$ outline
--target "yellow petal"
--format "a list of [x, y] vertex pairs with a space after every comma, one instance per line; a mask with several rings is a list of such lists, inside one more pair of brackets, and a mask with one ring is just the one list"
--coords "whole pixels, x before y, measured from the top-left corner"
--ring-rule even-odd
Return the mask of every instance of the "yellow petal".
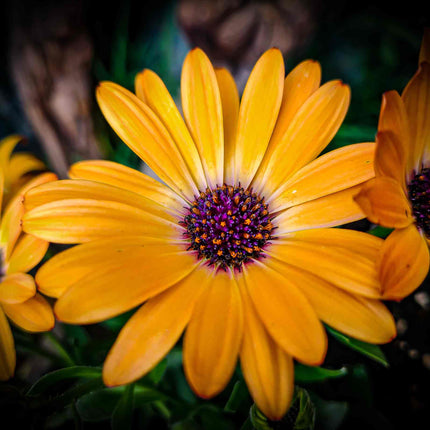
[[343, 333], [363, 341], [376, 344], [386, 343], [392, 340], [396, 334], [396, 328], [394, 319], [387, 307], [378, 300], [363, 297], [338, 288], [331, 283], [306, 271], [284, 264], [277, 268], [300, 289], [309, 301], [320, 319], [330, 326]]
[[36, 274], [36, 281], [39, 289], [42, 293], [52, 297], [58, 298], [70, 287], [82, 279], [106, 267], [107, 263], [116, 259], [116, 256], [123, 253], [125, 248], [134, 247], [143, 247], [149, 244], [162, 244], [165, 242], [161, 239], [151, 239], [141, 236], [122, 237], [108, 238], [94, 241], [73, 247], [56, 254], [40, 267]]
[[47, 169], [44, 163], [33, 155], [29, 153], [21, 152], [12, 155], [10, 161], [8, 168], [8, 175], [10, 183], [14, 183], [18, 181], [22, 176], [28, 173]]
[[1, 213], [1, 209], [4, 204], [3, 199], [4, 189], [8, 186], [9, 182], [8, 174], [9, 163], [11, 154], [16, 145], [23, 139], [22, 136], [16, 135], [10, 135], [0, 141], [0, 215]]
[[399, 228], [406, 227], [413, 222], [412, 210], [403, 190], [400, 184], [388, 177], [378, 177], [369, 181], [363, 186], [358, 194], [354, 198], [368, 218], [371, 222], [391, 228]]
[[373, 235], [354, 230], [339, 228], [321, 228], [319, 229], [311, 229], [294, 232], [284, 235], [280, 240], [297, 241], [304, 242], [320, 246], [327, 246], [345, 248], [357, 254], [362, 255], [369, 259], [375, 261], [377, 259], [384, 240]]
[[243, 93], [240, 106], [235, 147], [234, 178], [234, 184], [240, 183], [246, 189], [254, 176], [265, 153], [277, 119], [282, 99], [285, 72], [282, 54], [278, 49], [272, 48], [264, 53], [256, 63], [251, 73]]
[[213, 188], [223, 183], [224, 136], [221, 98], [214, 69], [206, 54], [200, 48], [194, 48], [186, 57], [183, 65], [181, 79], [181, 90], [182, 106], [185, 119], [199, 153], [209, 187]]
[[24, 302], [34, 296], [36, 292], [36, 288], [35, 283], [33, 277], [27, 274], [23, 273], [16, 273], [14, 274], [8, 275], [2, 278], [0, 284], [0, 302], [4, 303], [13, 304]]
[[290, 207], [334, 193], [352, 187], [368, 180], [374, 177], [374, 169], [373, 162], [375, 147], [375, 143], [360, 143], [346, 146], [332, 151], [319, 157], [298, 171], [272, 195], [265, 199], [273, 212]]
[[282, 102], [275, 128], [269, 144], [270, 148], [274, 148], [280, 144], [284, 135], [295, 115], [308, 98], [319, 88], [321, 80], [321, 66], [317, 61], [311, 60], [305, 60], [295, 67], [285, 78]]
[[260, 262], [247, 265], [243, 271], [243, 276], [237, 277], [243, 289], [243, 281], [257, 312], [266, 329], [277, 344], [286, 352], [298, 360], [310, 365], [316, 365], [321, 364], [325, 357], [327, 346], [327, 337], [323, 327], [307, 299], [293, 284], [290, 280]]
[[[110, 252], [113, 248], [106, 248], [106, 253], [97, 253], [100, 258], [105, 257], [105, 265], [95, 264], [93, 272], [78, 280], [60, 296], [55, 306], [55, 312], [59, 320], [69, 323], [78, 324], [88, 324], [102, 321], [127, 311], [165, 290], [178, 282], [190, 273], [198, 263], [195, 257], [178, 246], [163, 244], [154, 244], [150, 242], [146, 244], [139, 243], [125, 247], [118, 246], [114, 253]], [[84, 269], [75, 268], [81, 273], [88, 269], [83, 261]]]
[[328, 144], [339, 128], [346, 114], [350, 99], [350, 88], [340, 81], [332, 81], [323, 85], [308, 98], [295, 115], [279, 143], [269, 147], [253, 182], [255, 190], [260, 193], [263, 189], [268, 194], [272, 193], [294, 173], [316, 157]]
[[406, 177], [406, 150], [403, 142], [400, 142], [399, 135], [389, 131], [377, 132], [376, 140], [377, 144], [375, 154], [375, 172], [377, 176], [386, 176], [391, 178], [399, 183], [404, 191], [406, 191], [406, 185], [405, 181]]
[[93, 181], [81, 180], [76, 179], [72, 180], [64, 180], [47, 183], [32, 189], [26, 193], [25, 200], [25, 207], [27, 211], [45, 204], [61, 200], [78, 199], [84, 199], [100, 201], [108, 201], [121, 203], [149, 212], [155, 216], [159, 217], [171, 222], [176, 223], [179, 218], [169, 214], [164, 207], [153, 201], [133, 192], [114, 186]]
[[141, 195], [163, 206], [170, 212], [176, 214], [181, 211], [186, 202], [177, 194], [163, 184], [147, 175], [121, 164], [105, 160], [90, 160], [78, 162], [72, 165], [69, 172], [70, 179], [81, 179], [99, 182], [121, 188]]
[[410, 124], [411, 138], [411, 147], [408, 167], [415, 169], [415, 173], [421, 170], [421, 164], [428, 165], [430, 158], [430, 88], [430, 62], [423, 62], [414, 76], [409, 82], [402, 94], [402, 99], [404, 103]]
[[381, 251], [381, 258], [379, 272], [380, 279], [382, 286], [382, 298], [390, 300], [400, 300], [412, 293], [415, 289], [419, 287], [424, 280], [429, 270], [429, 253], [428, 246], [424, 237], [417, 229], [415, 225], [411, 224], [410, 226], [404, 229], [397, 229], [391, 233], [385, 241]]
[[194, 310], [185, 335], [183, 348], [184, 352], [183, 363], [186, 376], [189, 383], [195, 393], [204, 398], [209, 398], [214, 396], [224, 389], [233, 374], [237, 360], [243, 331], [243, 313], [239, 290], [230, 272], [219, 271], [212, 274], [210, 282], [195, 304]]
[[24, 302], [17, 304], [3, 304], [3, 308], [8, 317], [18, 326], [23, 329], [30, 332], [42, 332], [51, 330], [55, 326], [55, 321], [51, 306], [44, 297], [37, 293], [35, 296]]
[[271, 420], [279, 420], [286, 412], [291, 402], [294, 391], [294, 367], [292, 358], [279, 347], [270, 336], [259, 318], [246, 290], [242, 288], [241, 294], [244, 305], [244, 331], [240, 354], [242, 372], [252, 397], [260, 410]]
[[5, 315], [1, 306], [0, 307], [0, 381], [4, 381], [10, 379], [14, 374], [16, 362], [16, 355], [14, 342], [12, 334], [9, 323]]
[[4, 258], [8, 260], [12, 252], [14, 246], [18, 238], [22, 231], [22, 219], [24, 212], [24, 198], [21, 196], [17, 196], [10, 202], [6, 208], [0, 223], [0, 249], [3, 248]]
[[7, 263], [7, 273], [10, 274], [20, 272], [27, 272], [34, 268], [42, 259], [44, 257], [49, 246], [48, 242], [31, 235], [26, 234], [22, 234], [15, 246], [13, 251]]
[[106, 359], [103, 368], [103, 378], [106, 385], [111, 386], [126, 384], [138, 379], [147, 373], [165, 356], [178, 340], [191, 317], [194, 305], [202, 290], [210, 281], [210, 274], [206, 268], [200, 267], [174, 286], [149, 300], [134, 314], [121, 331]]
[[145, 102], [159, 117], [174, 140], [193, 178], [195, 183], [200, 190], [206, 189], [207, 185], [199, 154], [197, 150], [196, 146], [184, 121], [167, 89], [161, 79], [155, 73], [147, 69], [139, 74], [140, 76], [137, 81], [139, 85], [139, 94], [143, 93], [143, 98]]
[[430, 62], [430, 28], [428, 27], [424, 28], [424, 32], [420, 50], [419, 59], [419, 64], [420, 64], [425, 61]]
[[273, 224], [279, 228], [274, 233], [279, 237], [289, 232], [314, 228], [333, 227], [352, 222], [364, 218], [364, 214], [358, 205], [353, 199], [361, 189], [362, 184], [354, 187], [313, 200], [288, 209], [282, 212], [273, 220]]
[[223, 116], [224, 132], [224, 181], [229, 184], [234, 184], [234, 160], [236, 149], [236, 135], [239, 112], [239, 94], [234, 79], [228, 70], [224, 68], [217, 68], [215, 71], [221, 98]]
[[24, 215], [23, 222], [24, 231], [51, 242], [62, 243], [79, 243], [108, 237], [130, 235], [147, 235], [151, 237], [170, 237], [174, 238], [181, 237], [182, 227], [146, 211], [121, 203], [110, 201], [83, 199], [71, 199], [51, 202], [35, 208]]
[[118, 135], [142, 160], [146, 162], [159, 177], [171, 188], [186, 199], [191, 199], [198, 191], [182, 157], [167, 129], [153, 111], [133, 94], [121, 87], [111, 82], [103, 82], [97, 89], [97, 100], [104, 115], [111, 126]]
[[[267, 250], [267, 254], [276, 259], [309, 272], [345, 290], [371, 298], [378, 298], [380, 294], [380, 286], [378, 278], [374, 251], [366, 255], [362, 251], [356, 252], [355, 248], [365, 239], [358, 240], [356, 247], [340, 246], [342, 242], [333, 237], [333, 243], [322, 243], [318, 241], [313, 242], [309, 233], [307, 240], [300, 240], [300, 233], [296, 238], [292, 235], [288, 238], [275, 241]], [[353, 235], [347, 235], [350, 239], [353, 244]]]

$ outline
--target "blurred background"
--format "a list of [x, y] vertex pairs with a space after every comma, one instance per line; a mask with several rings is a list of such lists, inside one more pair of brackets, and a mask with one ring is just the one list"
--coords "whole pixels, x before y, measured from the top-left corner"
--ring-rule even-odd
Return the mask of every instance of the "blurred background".
[[[417, 69], [418, 54], [424, 27], [430, 26], [429, 3], [415, 1], [382, 3], [366, 1], [359, 2], [303, 0], [260, 1], [256, 0], [230, 0], [126, 1], [116, 2], [75, 0], [35, 1], [14, 0], [4, 5], [0, 55], [0, 138], [15, 132], [26, 136], [27, 142], [18, 149], [35, 152], [59, 177], [66, 177], [69, 164], [81, 159], [106, 158], [146, 171], [137, 158], [112, 132], [99, 111], [94, 98], [95, 87], [100, 80], [111, 80], [133, 90], [135, 74], [147, 67], [157, 72], [178, 102], [181, 65], [186, 54], [193, 45], [203, 48], [215, 65], [227, 67], [233, 74], [241, 91], [254, 63], [265, 50], [273, 46], [280, 48], [284, 55], [287, 72], [305, 58], [317, 59], [322, 64], [322, 81], [340, 78], [352, 87], [352, 101], [345, 122], [328, 149], [363, 141], [372, 141], [375, 135], [382, 93], [392, 89], [401, 91]], [[337, 343], [330, 344], [325, 367], [354, 366], [348, 376], [307, 387], [317, 400], [317, 428], [325, 430], [419, 428], [422, 419], [429, 424], [430, 388], [430, 306], [429, 281], [402, 303], [390, 304], [398, 325], [399, 338], [382, 348], [390, 366], [385, 367]], [[38, 374], [33, 370], [21, 370], [21, 378]]]

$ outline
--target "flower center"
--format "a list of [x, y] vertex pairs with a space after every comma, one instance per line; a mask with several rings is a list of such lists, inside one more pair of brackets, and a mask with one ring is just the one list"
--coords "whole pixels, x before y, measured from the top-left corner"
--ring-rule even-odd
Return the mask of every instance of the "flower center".
[[408, 186], [409, 198], [411, 202], [414, 216], [417, 225], [424, 233], [428, 237], [430, 237], [430, 168], [423, 168], [412, 180]]
[[263, 249], [270, 239], [273, 239], [272, 233], [274, 229], [271, 221], [272, 217], [268, 210], [268, 205], [264, 203], [264, 198], [239, 186], [235, 187], [224, 185], [213, 190], [208, 189], [197, 197], [190, 207], [189, 212], [180, 223], [188, 229], [185, 233], [190, 242], [190, 248], [198, 252], [198, 258], [206, 258], [210, 265], [217, 265], [223, 268], [227, 266], [240, 269], [242, 265], [251, 259], [259, 258], [262, 254]]

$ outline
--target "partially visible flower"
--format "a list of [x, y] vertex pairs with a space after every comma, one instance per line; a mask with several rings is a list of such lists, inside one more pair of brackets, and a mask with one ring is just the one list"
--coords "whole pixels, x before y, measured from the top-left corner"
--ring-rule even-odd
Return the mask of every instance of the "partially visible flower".
[[206, 55], [199, 48], [188, 53], [183, 66], [181, 85], [184, 120], [159, 76], [147, 69], [136, 77], [136, 95], [113, 83], [103, 82], [96, 91], [100, 107], [114, 130], [153, 170], [166, 185], [132, 169], [107, 161], [86, 161], [71, 166], [70, 179], [46, 184], [27, 192], [24, 230], [48, 241], [79, 245], [56, 255], [40, 268], [35, 278], [42, 292], [57, 299], [54, 312], [61, 321], [78, 324], [97, 323], [143, 304], [122, 329], [102, 368], [104, 381], [109, 387], [129, 383], [143, 376], [159, 362], [177, 342], [185, 329], [183, 352], [185, 374], [192, 389], [204, 399], [223, 391], [240, 359], [245, 380], [258, 407], [271, 419], [280, 419], [291, 401], [294, 384], [293, 359], [312, 365], [323, 363], [327, 347], [327, 338], [322, 321], [351, 336], [372, 343], [388, 343], [395, 335], [395, 323], [388, 309], [379, 300], [380, 290], [374, 261], [384, 241], [366, 233], [333, 227], [365, 217], [353, 198], [363, 183], [374, 176], [373, 159], [374, 143], [354, 144], [317, 157], [336, 133], [349, 107], [350, 87], [335, 79], [320, 86], [321, 70], [317, 61], [303, 61], [284, 78], [284, 62], [279, 49], [269, 49], [257, 62], [249, 78], [240, 103], [235, 81], [226, 69], [215, 70]]
[[46, 171], [46, 167], [44, 163], [32, 154], [27, 152], [20, 152], [12, 153], [13, 149], [23, 138], [18, 135], [11, 135], [0, 141], [0, 169], [3, 173], [1, 181], [5, 181], [0, 186], [0, 190], [3, 189], [2, 196], [4, 196], [0, 200], [0, 206], [4, 207], [10, 198], [28, 181], [42, 171]]
[[425, 31], [419, 58], [419, 69], [404, 89], [401, 96], [395, 91], [386, 92], [383, 96], [376, 141], [375, 162], [376, 178], [369, 181], [355, 198], [370, 221], [395, 230], [385, 240], [379, 259], [379, 276], [382, 287], [382, 299], [401, 300], [420, 286], [428, 273], [430, 260], [428, 245], [430, 241], [430, 29]]
[[[46, 253], [48, 246], [48, 242], [22, 232], [22, 216], [24, 212], [24, 194], [33, 187], [57, 179], [53, 173], [43, 173], [30, 180], [13, 195], [9, 194], [3, 210], [0, 203], [0, 380], [6, 380], [13, 376], [16, 362], [16, 357], [13, 337], [7, 317], [15, 324], [26, 331], [37, 332], [50, 330], [54, 325], [54, 316], [50, 305], [41, 295], [36, 292], [36, 286], [33, 277], [27, 273], [39, 263]], [[29, 157], [25, 159], [21, 157], [22, 166], [16, 164], [16, 157], [10, 157], [14, 147], [21, 139], [17, 136], [12, 136], [0, 141], [0, 202], [5, 201], [5, 186], [14, 186], [27, 172], [41, 166]]]

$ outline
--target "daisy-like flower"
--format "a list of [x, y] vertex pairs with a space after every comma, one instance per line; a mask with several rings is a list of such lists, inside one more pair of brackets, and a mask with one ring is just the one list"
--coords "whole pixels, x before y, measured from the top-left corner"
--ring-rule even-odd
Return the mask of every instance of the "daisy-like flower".
[[103, 366], [103, 378], [108, 387], [128, 383], [142, 377], [166, 355], [183, 334], [183, 363], [187, 379], [194, 392], [205, 399], [216, 395], [227, 385], [240, 355], [241, 368], [250, 391], [258, 407], [271, 419], [280, 419], [292, 401], [294, 374], [293, 359], [313, 366], [323, 363], [328, 342], [322, 321], [349, 335], [373, 343], [386, 343], [395, 336], [395, 324], [389, 311], [377, 298], [381, 294], [374, 262], [383, 240], [361, 232], [330, 228], [365, 217], [353, 199], [362, 184], [374, 176], [373, 159], [374, 143], [361, 143], [342, 148], [316, 158], [334, 136], [346, 113], [350, 98], [349, 87], [336, 79], [320, 86], [321, 70], [317, 61], [303, 61], [284, 79], [284, 64], [280, 50], [270, 49], [258, 60], [250, 76], [240, 102], [234, 80], [226, 69], [215, 69], [201, 49], [193, 49], [184, 60], [181, 85], [182, 105], [185, 121], [158, 75], [147, 69], [136, 77], [136, 95], [113, 83], [103, 82], [97, 89], [98, 102], [109, 123], [126, 144], [150, 166], [164, 184], [122, 165], [106, 161], [83, 161], [72, 166], [69, 180], [43, 185], [27, 193], [24, 229], [48, 241], [81, 244], [55, 256], [36, 273], [41, 291], [58, 299], [54, 310], [59, 320], [80, 325], [99, 322], [141, 305], [121, 331]]
[[[34, 186], [57, 179], [55, 175], [51, 173], [41, 174], [27, 182], [15, 195], [8, 194], [11, 199], [3, 199], [5, 186], [12, 186], [21, 181], [23, 175], [43, 166], [30, 158], [20, 158], [24, 165], [19, 166], [15, 164], [16, 156], [10, 157], [12, 150], [21, 139], [19, 136], [10, 136], [0, 142], [0, 376], [0, 380], [6, 380], [13, 376], [16, 363], [16, 356], [14, 342], [10, 326], [7, 317], [15, 324], [26, 331], [35, 332], [46, 331], [52, 329], [54, 325], [54, 316], [50, 305], [41, 295], [36, 292], [36, 286], [33, 277], [27, 273], [39, 263], [47, 251], [48, 244], [45, 240], [23, 233], [21, 224], [24, 211], [23, 196], [27, 190]], [[4, 211], [1, 210], [3, 200]]]
[[383, 245], [379, 259], [379, 275], [384, 299], [400, 300], [418, 288], [428, 273], [430, 260], [428, 245], [430, 241], [430, 28], [425, 31], [419, 59], [419, 69], [407, 85], [401, 96], [395, 91], [386, 92], [383, 97], [376, 141], [375, 164], [376, 177], [368, 182], [355, 199], [371, 222], [394, 229]]

